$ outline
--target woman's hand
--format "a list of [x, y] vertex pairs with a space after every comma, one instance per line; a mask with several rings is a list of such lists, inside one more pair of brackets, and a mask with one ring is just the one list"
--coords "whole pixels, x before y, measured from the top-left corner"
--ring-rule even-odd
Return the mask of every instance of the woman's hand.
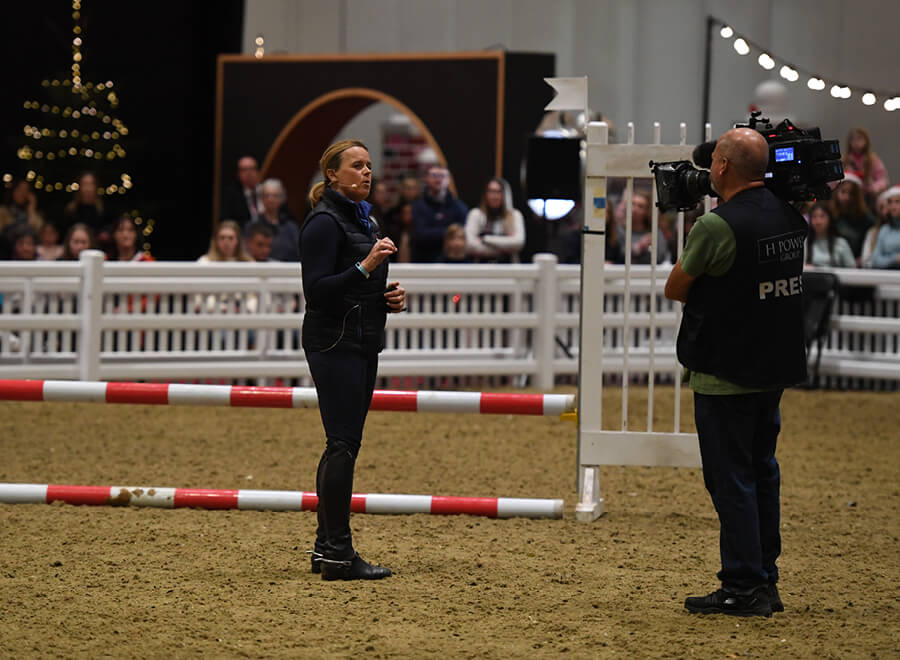
[[399, 282], [391, 282], [384, 294], [384, 295], [389, 311], [393, 313], [405, 311], [406, 307], [406, 290], [399, 286]]
[[367, 272], [371, 273], [387, 258], [392, 254], [397, 252], [397, 248], [393, 242], [388, 236], [375, 242], [369, 253], [361, 263], [361, 265]]

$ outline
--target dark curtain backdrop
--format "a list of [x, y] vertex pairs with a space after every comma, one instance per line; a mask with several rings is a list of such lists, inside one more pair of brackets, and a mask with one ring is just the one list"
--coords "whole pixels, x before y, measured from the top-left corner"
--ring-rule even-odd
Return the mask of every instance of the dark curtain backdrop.
[[[166, 259], [193, 259], [207, 250], [212, 209], [216, 67], [217, 53], [240, 53], [244, 7], [244, 0], [158, 0], [154, 2], [122, 2], [118, 0], [82, 0], [83, 53], [82, 72], [83, 81], [113, 80], [120, 100], [118, 115], [130, 129], [125, 169], [134, 179], [134, 192], [114, 205], [139, 209], [144, 217], [153, 217], [157, 225], [150, 239], [154, 256]], [[5, 57], [4, 88], [0, 98], [0, 171], [23, 175], [28, 168], [15, 154], [28, 115], [23, 106], [25, 99], [40, 98], [42, 79], [68, 77], [72, 61], [72, 6], [65, 0], [33, 0], [3, 4], [0, 39]]]

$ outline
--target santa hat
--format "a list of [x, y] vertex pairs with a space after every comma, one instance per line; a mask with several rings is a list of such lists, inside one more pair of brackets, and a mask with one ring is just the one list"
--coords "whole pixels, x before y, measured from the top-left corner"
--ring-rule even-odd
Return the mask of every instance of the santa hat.
[[843, 180], [841, 182], [849, 181], [854, 183], [862, 188], [863, 183], [860, 177], [854, 173], [845, 171]]
[[895, 184], [880, 194], [877, 200], [879, 204], [884, 201], [892, 198], [896, 196], [900, 196], [900, 184]]

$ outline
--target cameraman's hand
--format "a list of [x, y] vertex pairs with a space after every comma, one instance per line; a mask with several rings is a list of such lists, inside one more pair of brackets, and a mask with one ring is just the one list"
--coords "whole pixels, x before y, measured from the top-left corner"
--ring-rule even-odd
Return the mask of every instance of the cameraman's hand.
[[369, 253], [361, 263], [362, 267], [369, 273], [373, 272], [384, 260], [397, 251], [397, 247], [389, 237], [385, 237], [376, 241]]
[[401, 312], [406, 309], [406, 290], [399, 286], [399, 282], [391, 282], [384, 294], [384, 297], [389, 310], [392, 313]]

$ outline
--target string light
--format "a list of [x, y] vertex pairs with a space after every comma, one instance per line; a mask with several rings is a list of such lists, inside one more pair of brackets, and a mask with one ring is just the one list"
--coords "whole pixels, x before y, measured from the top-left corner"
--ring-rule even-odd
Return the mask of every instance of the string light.
[[[68, 76], [40, 80], [41, 93], [47, 100], [26, 99], [23, 108], [30, 113], [22, 132], [24, 143], [17, 148], [16, 155], [23, 165], [27, 163], [38, 170], [29, 169], [24, 177], [40, 195], [72, 194], [80, 189], [75, 172], [86, 170], [98, 170], [97, 194], [103, 196], [133, 194], [134, 183], [129, 173], [114, 174], [106, 168], [126, 157], [127, 153], [120, 141], [130, 130], [119, 118], [110, 113], [120, 105], [112, 80], [93, 82], [87, 80], [84, 70], [84, 35], [81, 23], [83, 0], [71, 0], [72, 13], [71, 62]], [[11, 172], [2, 174], [2, 185], [9, 187], [16, 178]], [[154, 227], [154, 221], [148, 218], [143, 227], [144, 237], [149, 237]], [[143, 222], [136, 209], [131, 215]], [[143, 250], [150, 251], [150, 243], [145, 241]], [[106, 181], [111, 175], [114, 181]], [[258, 43], [260, 51], [264, 44]], [[68, 176], [67, 169], [74, 173]]]
[[265, 52], [264, 45], [264, 38], [260, 33], [255, 40], [256, 50], [255, 48], [254, 56], [258, 59], [262, 58]]
[[763, 69], [770, 70], [775, 67], [775, 62], [773, 58], [767, 53], [763, 52], [758, 56], [758, 62]]
[[[778, 64], [775, 60], [781, 60], [782, 65], [779, 70], [780, 76], [791, 83], [799, 80], [802, 74], [806, 81], [806, 86], [812, 91], [823, 91], [830, 85], [830, 95], [837, 99], [850, 99], [854, 94], [851, 86], [837, 81], [826, 83], [824, 79], [811, 72], [805, 71], [773, 55], [767, 50], [743, 36], [735, 33], [734, 29], [723, 21], [712, 19], [712, 25], [718, 25], [720, 37], [727, 40], [734, 38], [733, 47], [736, 52], [742, 56], [747, 55], [753, 50], [759, 51], [757, 62], [763, 69], [770, 70], [774, 69]], [[889, 112], [900, 108], [900, 97], [895, 93], [870, 89], [859, 96], [862, 103], [867, 106], [874, 106], [880, 99], [884, 99], [883, 106], [884, 110]]]

